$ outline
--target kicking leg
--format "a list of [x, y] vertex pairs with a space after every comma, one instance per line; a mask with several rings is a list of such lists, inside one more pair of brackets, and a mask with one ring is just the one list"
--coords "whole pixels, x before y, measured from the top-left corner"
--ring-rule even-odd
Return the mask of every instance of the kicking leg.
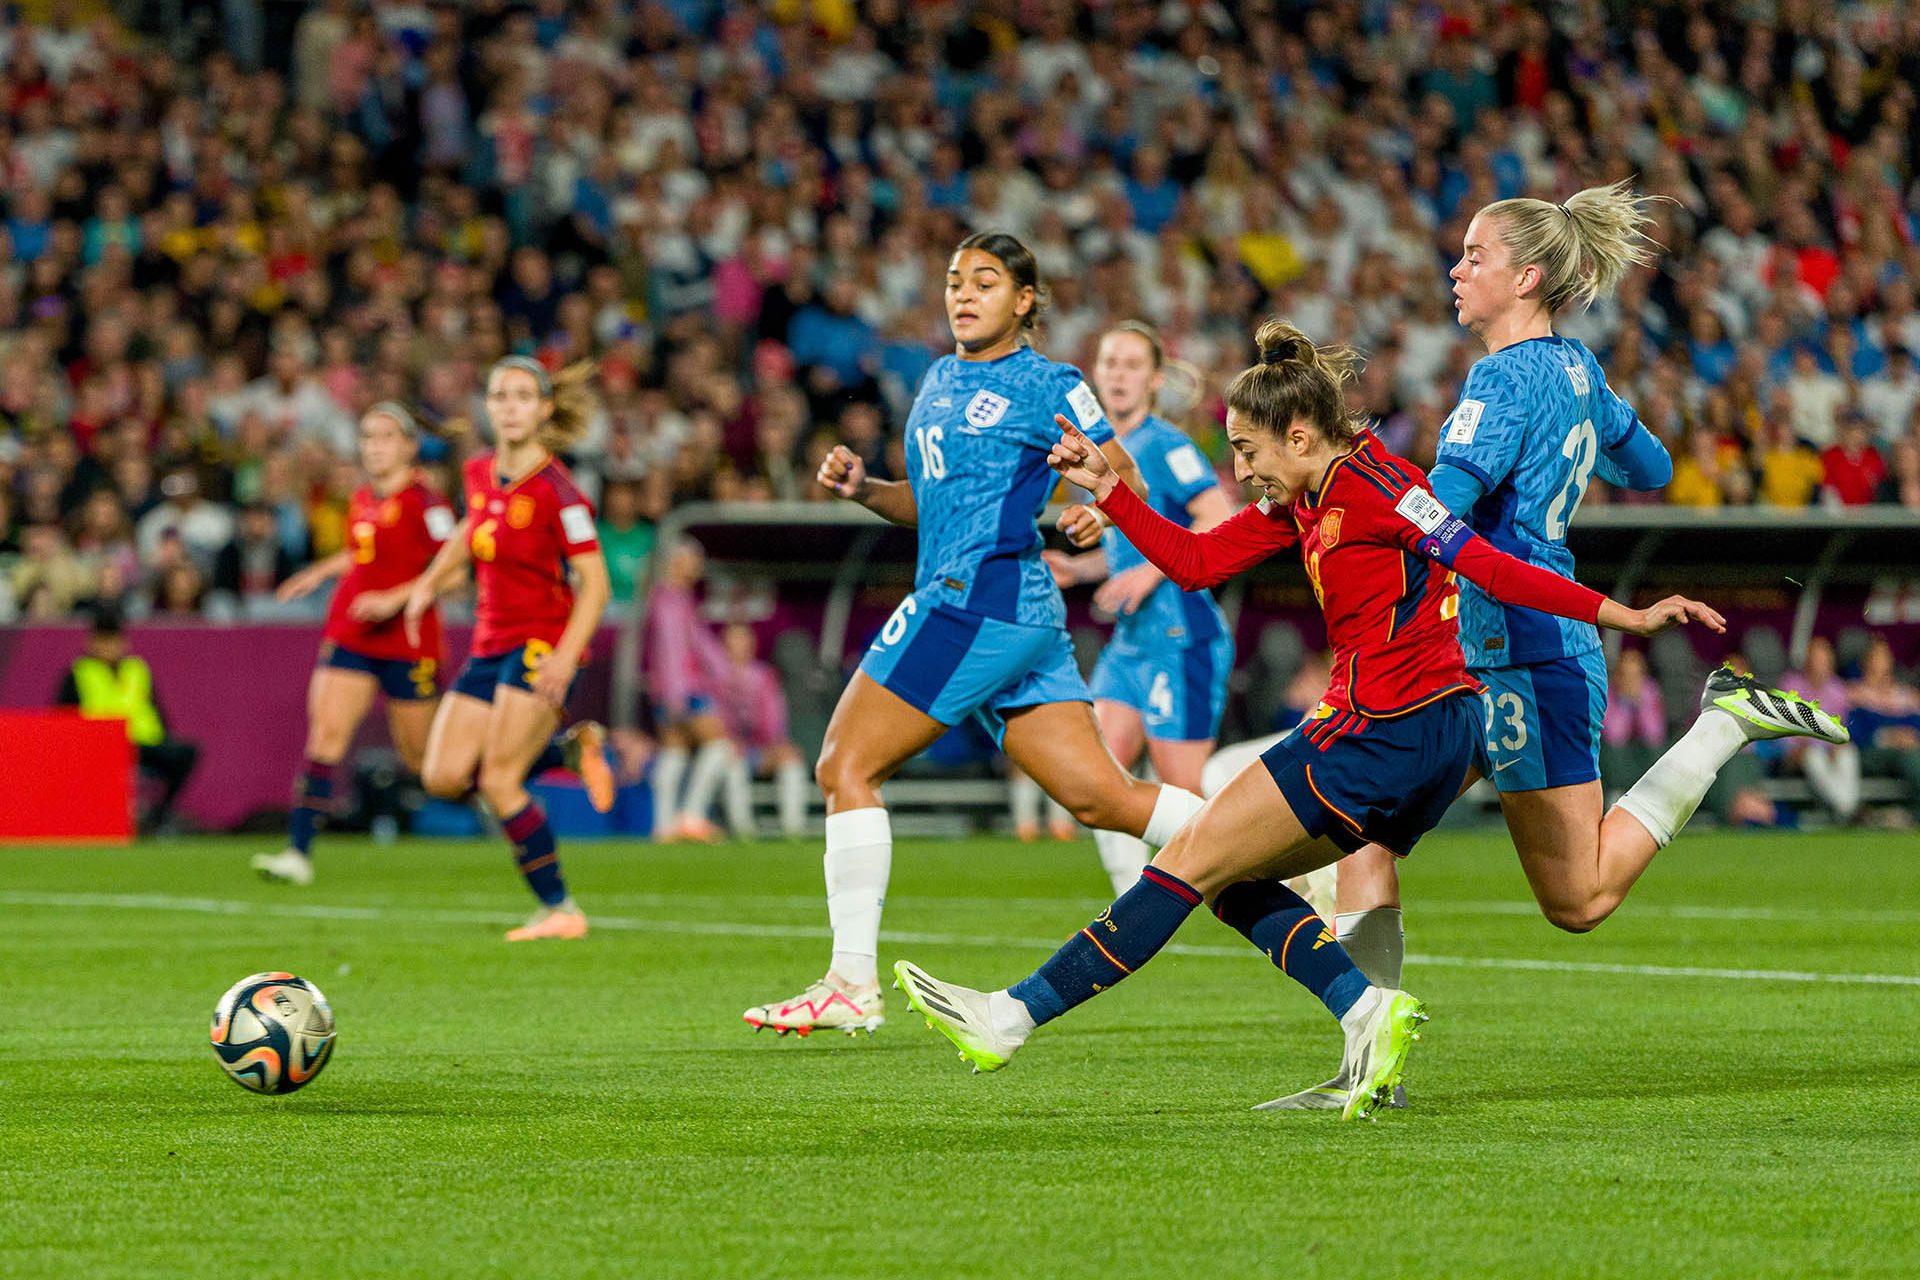
[[1053, 1020], [1131, 975], [1162, 949], [1196, 906], [1210, 899], [1221, 919], [1245, 935], [1285, 972], [1310, 989], [1344, 1025], [1357, 1083], [1347, 1113], [1369, 1113], [1396, 1082], [1421, 1009], [1405, 993], [1374, 990], [1305, 901], [1272, 878], [1302, 874], [1338, 857], [1331, 843], [1307, 832], [1263, 764], [1239, 775], [1155, 857], [1136, 884], [1029, 976], [1006, 990], [986, 993], [944, 983], [903, 960], [894, 970], [911, 1003], [980, 1071], [1003, 1067], [1037, 1026]]

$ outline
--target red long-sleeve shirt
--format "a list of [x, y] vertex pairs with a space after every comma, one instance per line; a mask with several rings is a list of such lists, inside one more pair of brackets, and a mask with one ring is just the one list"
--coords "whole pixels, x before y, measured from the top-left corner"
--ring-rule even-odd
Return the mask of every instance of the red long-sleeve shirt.
[[1448, 513], [1426, 487], [1424, 473], [1362, 432], [1353, 449], [1332, 461], [1317, 487], [1285, 508], [1263, 501], [1199, 535], [1159, 516], [1122, 484], [1100, 502], [1101, 508], [1142, 554], [1185, 590], [1213, 586], [1282, 550], [1296, 545], [1322, 608], [1334, 654], [1331, 683], [1323, 701], [1333, 707], [1380, 719], [1404, 714], [1447, 694], [1480, 688], [1466, 670], [1458, 638], [1456, 572], [1499, 600], [1590, 622], [1596, 620], [1603, 595], [1497, 550]]

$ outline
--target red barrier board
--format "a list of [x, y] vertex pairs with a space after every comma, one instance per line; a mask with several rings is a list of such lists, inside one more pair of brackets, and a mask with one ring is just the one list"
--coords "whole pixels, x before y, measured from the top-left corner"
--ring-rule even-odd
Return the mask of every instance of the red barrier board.
[[134, 758], [122, 720], [89, 720], [70, 710], [0, 710], [0, 842], [127, 843], [133, 836]]

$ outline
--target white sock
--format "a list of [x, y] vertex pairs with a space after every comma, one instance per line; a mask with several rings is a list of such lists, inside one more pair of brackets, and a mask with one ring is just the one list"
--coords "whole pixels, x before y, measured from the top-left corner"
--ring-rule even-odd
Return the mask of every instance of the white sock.
[[1128, 890], [1139, 880], [1142, 868], [1151, 860], [1152, 850], [1143, 840], [1125, 833], [1095, 829], [1093, 836], [1103, 866], [1111, 880], [1116, 896]]
[[863, 987], [877, 984], [878, 935], [890, 869], [891, 839], [889, 815], [884, 808], [874, 807], [827, 815], [824, 866], [833, 939], [832, 971], [850, 985]]
[[1399, 989], [1401, 985], [1405, 946], [1402, 909], [1395, 907], [1380, 907], [1364, 911], [1338, 914], [1335, 918], [1336, 937], [1371, 983], [1377, 987]]
[[1718, 770], [1747, 743], [1747, 737], [1737, 718], [1712, 706], [1701, 713], [1692, 726], [1616, 803], [1639, 822], [1662, 848], [1666, 846], [1691, 817], [1717, 777]]
[[1009, 784], [1009, 802], [1011, 819], [1016, 828], [1024, 826], [1038, 826], [1041, 807], [1044, 796], [1038, 784], [1024, 774], [1011, 777]]
[[662, 749], [655, 762], [652, 787], [654, 808], [653, 812], [654, 834], [657, 839], [669, 834], [678, 817], [678, 796], [681, 782], [685, 774], [688, 761], [688, 753], [683, 747], [669, 746]]
[[716, 739], [705, 744], [694, 754], [682, 816], [706, 820], [718, 788], [735, 756], [731, 743], [724, 739]]
[[724, 778], [724, 793], [728, 827], [735, 836], [750, 838], [755, 834], [751, 798], [751, 776], [744, 758], [736, 753], [728, 763]]
[[1203, 807], [1205, 802], [1192, 792], [1162, 783], [1142, 840], [1156, 848], [1164, 847], [1183, 826]]
[[807, 813], [807, 796], [808, 774], [804, 765], [798, 760], [789, 760], [779, 766], [776, 773], [777, 801], [780, 827], [783, 835], [798, 836], [804, 833]]
[[1004, 990], [989, 993], [987, 1000], [987, 1012], [992, 1028], [997, 1034], [1012, 1040], [1017, 1044], [1022, 1043], [1037, 1027], [1025, 1004]]

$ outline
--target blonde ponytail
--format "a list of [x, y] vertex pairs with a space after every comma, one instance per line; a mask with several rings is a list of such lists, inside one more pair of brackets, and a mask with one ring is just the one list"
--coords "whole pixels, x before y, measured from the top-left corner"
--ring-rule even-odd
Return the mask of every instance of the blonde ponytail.
[[1606, 186], [1580, 190], [1560, 204], [1521, 196], [1486, 205], [1477, 216], [1496, 224], [1515, 270], [1537, 265], [1543, 277], [1537, 296], [1552, 314], [1574, 305], [1584, 309], [1602, 294], [1611, 294], [1631, 267], [1650, 265], [1661, 247], [1645, 233], [1654, 220], [1649, 208], [1663, 198], [1636, 193], [1626, 180]]

